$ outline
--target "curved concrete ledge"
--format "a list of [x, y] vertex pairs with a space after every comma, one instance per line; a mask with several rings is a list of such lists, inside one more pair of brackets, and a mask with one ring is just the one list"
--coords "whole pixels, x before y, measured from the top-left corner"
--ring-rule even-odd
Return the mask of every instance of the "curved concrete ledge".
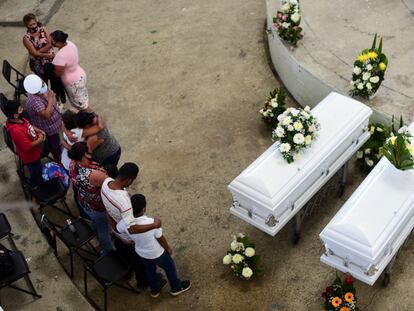
[[[344, 44], [350, 51], [344, 52], [350, 60], [340, 57], [330, 50], [328, 44], [318, 37], [306, 19], [306, 13], [311, 14], [315, 12], [308, 11], [302, 2], [302, 25], [305, 36], [298, 44], [297, 48], [293, 49], [280, 39], [273, 25], [272, 17], [277, 11], [279, 3], [273, 0], [266, 0], [267, 12], [267, 31], [269, 51], [273, 65], [281, 80], [286, 88], [301, 106], [314, 106], [332, 91], [347, 95], [349, 91], [349, 81], [352, 73], [353, 59], [362, 48], [348, 47], [346, 42], [341, 42], [342, 38], [337, 38], [338, 43]], [[370, 101], [362, 99], [360, 100], [372, 108], [374, 112], [372, 122], [390, 123], [392, 114], [398, 115], [403, 114], [407, 122], [414, 121], [414, 101], [410, 95], [411, 87], [397, 91], [395, 85], [390, 86], [386, 83], [394, 77], [387, 75], [375, 98]], [[325, 27], [336, 27], [336, 24], [327, 22]], [[371, 34], [365, 34], [368, 39]], [[311, 2], [305, 5], [312, 6]]]

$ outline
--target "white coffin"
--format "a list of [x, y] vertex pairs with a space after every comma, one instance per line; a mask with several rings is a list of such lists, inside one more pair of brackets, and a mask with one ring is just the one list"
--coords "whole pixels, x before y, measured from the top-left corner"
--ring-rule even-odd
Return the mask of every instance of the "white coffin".
[[313, 109], [312, 113], [321, 125], [319, 136], [304, 153], [302, 159], [289, 165], [282, 157], [278, 149], [279, 143], [275, 143], [271, 146], [236, 178], [230, 183], [228, 187], [233, 197], [233, 205], [230, 212], [267, 233], [274, 236], [306, 203], [330, 178], [360, 147], [370, 137], [367, 129], [370, 116], [372, 112], [370, 108], [357, 101], [339, 94], [332, 92]]
[[[321, 239], [325, 247], [325, 253], [321, 257], [322, 262], [337, 269], [351, 274], [356, 278], [368, 284], [373, 285], [401, 246], [414, 227], [414, 171], [401, 171], [395, 168], [384, 156], [367, 177], [320, 234]], [[414, 129], [414, 123], [410, 127], [412, 134]]]

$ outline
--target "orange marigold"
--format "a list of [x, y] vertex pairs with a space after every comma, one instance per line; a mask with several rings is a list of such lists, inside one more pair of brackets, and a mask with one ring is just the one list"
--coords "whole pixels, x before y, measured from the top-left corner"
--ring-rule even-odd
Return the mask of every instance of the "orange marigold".
[[339, 310], [342, 311], [349, 311], [351, 310], [347, 307], [343, 307]]
[[332, 300], [331, 304], [332, 302], [332, 304], [335, 308], [339, 307], [342, 303], [342, 299], [338, 297], [334, 297]]
[[348, 302], [352, 302], [354, 299], [354, 294], [350, 292], [347, 292], [344, 296], [345, 301]]

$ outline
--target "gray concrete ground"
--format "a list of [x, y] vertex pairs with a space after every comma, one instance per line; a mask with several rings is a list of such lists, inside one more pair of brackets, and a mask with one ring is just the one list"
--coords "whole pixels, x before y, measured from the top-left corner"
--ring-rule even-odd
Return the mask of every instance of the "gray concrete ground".
[[[64, 2], [48, 25], [49, 30], [63, 29], [79, 47], [81, 64], [87, 73], [92, 107], [105, 115], [109, 127], [117, 137], [123, 149], [121, 162], [134, 161], [142, 167], [139, 179], [130, 189], [130, 193], [143, 192], [149, 201], [148, 214], [161, 216], [165, 235], [172, 245], [179, 273], [193, 281], [193, 289], [177, 298], [170, 298], [166, 289], [156, 301], [146, 294], [135, 295], [116, 289], [110, 289], [110, 310], [146, 309], [155, 310], [322, 310], [319, 295], [334, 277], [334, 271], [318, 261], [323, 249], [318, 237], [319, 233], [362, 180], [360, 173], [352, 171], [349, 188], [341, 199], [331, 196], [304, 224], [302, 241], [295, 247], [291, 242], [292, 226], [288, 225], [275, 237], [271, 237], [229, 214], [231, 198], [226, 185], [271, 144], [269, 133], [257, 114], [267, 93], [278, 85], [267, 64], [263, 34], [265, 4], [259, 1], [200, 1], [178, 0], [174, 2], [150, 1], [73, 0]], [[379, 283], [372, 287], [356, 282], [361, 310], [414, 310], [414, 303], [410, 294], [413, 290], [413, 240], [404, 248], [395, 268], [392, 281], [387, 289], [382, 289]], [[247, 282], [235, 278], [221, 262], [233, 235], [242, 232], [252, 237], [262, 258], [264, 276]], [[25, 51], [20, 41], [24, 29], [7, 27], [0, 32], [1, 42], [9, 42], [0, 46], [0, 55], [24, 67]], [[7, 202], [22, 198], [9, 154], [4, 148], [1, 152], [1, 165], [9, 179], [1, 182], [3, 200]], [[72, 296], [60, 292], [37, 301], [36, 310], [50, 310], [48, 303]], [[53, 256], [48, 248], [41, 249], [28, 242], [27, 252], [38, 248], [35, 260]], [[92, 295], [100, 302], [101, 291], [91, 283]], [[14, 224], [23, 231], [28, 223], [17, 220]], [[80, 310], [75, 306], [64, 306], [63, 310]], [[74, 280], [77, 286], [82, 286], [79, 276]], [[59, 277], [65, 278], [62, 270]]]

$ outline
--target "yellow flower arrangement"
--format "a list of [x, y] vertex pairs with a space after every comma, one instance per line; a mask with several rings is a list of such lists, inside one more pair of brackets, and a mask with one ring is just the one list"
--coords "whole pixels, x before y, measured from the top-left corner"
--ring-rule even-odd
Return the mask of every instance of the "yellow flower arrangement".
[[[345, 301], [348, 302], [352, 302], [354, 300], [354, 296], [353, 293], [349, 292], [347, 292], [344, 296]], [[341, 311], [345, 311], [343, 310], [341, 309]]]
[[342, 311], [349, 311], [351, 310], [347, 307], [343, 307], [339, 310]]
[[342, 299], [338, 297], [334, 297], [332, 300], [332, 306], [336, 308], [340, 306], [342, 303]]
[[385, 71], [385, 70], [387, 67], [385, 63], [381, 62], [379, 65], [379, 67], [381, 71]]

